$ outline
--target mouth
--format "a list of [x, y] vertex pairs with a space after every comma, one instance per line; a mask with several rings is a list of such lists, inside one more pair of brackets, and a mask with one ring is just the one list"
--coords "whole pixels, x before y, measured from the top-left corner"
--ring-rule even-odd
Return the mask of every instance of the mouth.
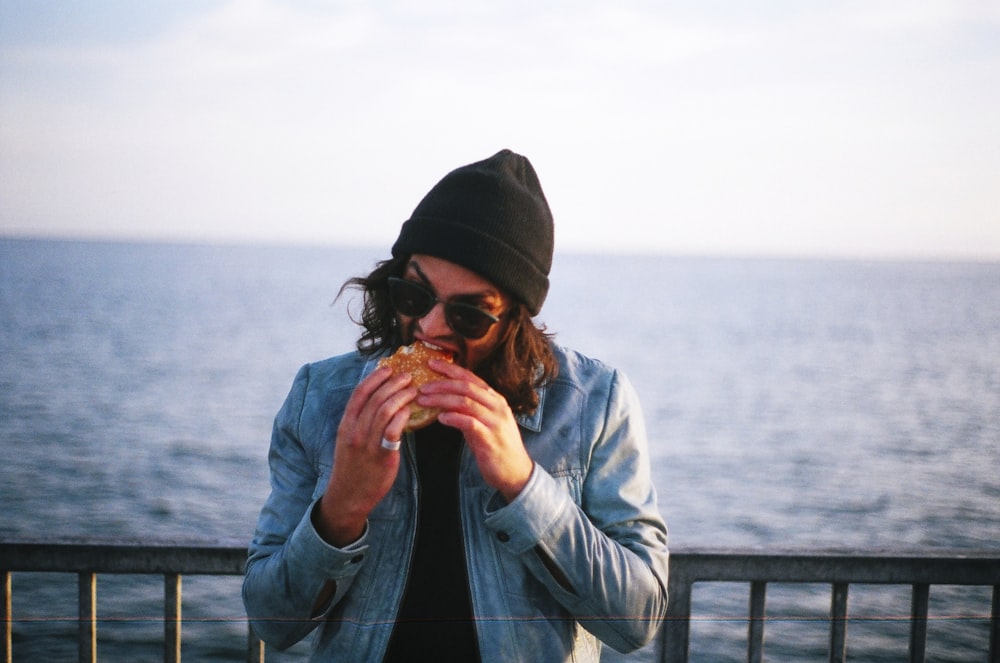
[[414, 341], [419, 341], [429, 348], [433, 350], [449, 353], [458, 361], [461, 354], [458, 348], [448, 345], [439, 345], [441, 344], [431, 342], [417, 335], [414, 336]]

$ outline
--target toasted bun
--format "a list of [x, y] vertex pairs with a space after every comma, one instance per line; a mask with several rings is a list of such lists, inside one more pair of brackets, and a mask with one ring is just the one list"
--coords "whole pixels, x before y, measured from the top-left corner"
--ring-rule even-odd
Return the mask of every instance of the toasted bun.
[[[412, 377], [412, 386], [419, 387], [429, 382], [441, 379], [441, 375], [428, 367], [428, 362], [432, 359], [439, 359], [450, 362], [454, 360], [451, 353], [444, 350], [433, 348], [417, 340], [414, 344], [400, 347], [394, 354], [379, 361], [378, 366], [383, 367], [388, 366], [396, 373], [409, 373]], [[422, 407], [413, 402], [410, 406], [410, 416], [403, 432], [410, 432], [426, 427], [435, 421], [440, 411], [439, 409]]]

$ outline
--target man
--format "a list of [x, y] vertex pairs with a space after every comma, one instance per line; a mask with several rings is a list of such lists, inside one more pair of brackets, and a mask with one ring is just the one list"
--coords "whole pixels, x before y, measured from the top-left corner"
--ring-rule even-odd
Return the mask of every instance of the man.
[[[371, 275], [347, 282], [365, 293], [358, 351], [303, 367], [276, 419], [269, 456], [272, 491], [263, 508], [250, 549], [243, 598], [255, 631], [267, 642], [284, 649], [317, 628], [313, 661], [598, 661], [601, 641], [620, 651], [634, 650], [652, 639], [667, 607], [668, 533], [656, 506], [642, 417], [636, 395], [621, 373], [559, 346], [533, 322], [547, 294], [553, 247], [553, 219], [534, 169], [525, 157], [506, 151], [450, 172], [426, 195], [403, 226], [391, 254]], [[415, 389], [408, 378], [376, 366], [377, 358], [417, 339], [453, 352], [455, 361], [431, 363], [444, 378]], [[403, 435], [410, 402], [442, 410], [435, 425]]]

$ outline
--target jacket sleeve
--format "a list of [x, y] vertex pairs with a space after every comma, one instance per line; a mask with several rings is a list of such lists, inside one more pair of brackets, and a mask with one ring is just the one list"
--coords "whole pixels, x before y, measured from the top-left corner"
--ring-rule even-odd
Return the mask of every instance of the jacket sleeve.
[[[311, 517], [319, 475], [300, 438], [301, 421], [310, 375], [307, 365], [301, 369], [284, 404], [275, 419], [269, 454], [271, 492], [262, 509], [250, 548], [243, 586], [244, 604], [254, 632], [268, 644], [283, 650], [299, 641], [315, 627], [346, 593], [358, 571], [367, 548], [366, 537], [342, 549], [331, 546], [321, 539], [312, 524]], [[316, 610], [314, 603], [329, 581], [335, 582], [335, 591], [331, 600]]]
[[537, 464], [527, 485], [513, 502], [487, 515], [486, 524], [548, 589], [555, 599], [589, 631], [621, 653], [637, 649], [652, 639], [666, 613], [668, 568], [667, 528], [658, 510], [651, 475], [644, 423], [636, 395], [625, 377], [615, 371], [609, 388], [603, 429], [592, 448], [579, 505], [557, 481]]

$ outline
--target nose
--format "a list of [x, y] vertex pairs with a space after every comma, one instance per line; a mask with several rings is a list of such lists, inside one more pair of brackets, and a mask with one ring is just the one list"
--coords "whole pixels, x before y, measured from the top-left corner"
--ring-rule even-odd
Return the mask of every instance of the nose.
[[444, 311], [444, 304], [441, 302], [436, 302], [432, 309], [418, 321], [418, 325], [422, 333], [430, 338], [442, 338], [451, 335], [452, 331], [447, 322]]

